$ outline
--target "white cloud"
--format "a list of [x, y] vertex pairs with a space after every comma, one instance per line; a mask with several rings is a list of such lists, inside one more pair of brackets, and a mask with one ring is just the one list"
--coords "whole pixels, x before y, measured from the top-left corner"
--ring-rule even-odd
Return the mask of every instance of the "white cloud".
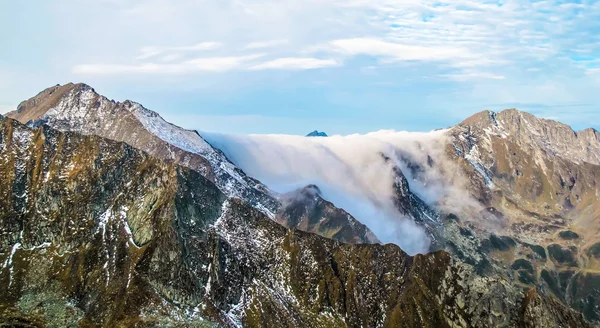
[[303, 58], [292, 57], [288, 58], [280, 58], [262, 63], [257, 65], [252, 66], [248, 69], [253, 70], [276, 69], [293, 70], [302, 70], [313, 69], [337, 66], [341, 64], [338, 61], [331, 59]]
[[262, 57], [262, 54], [256, 54], [252, 55], [231, 57], [220, 57], [198, 58], [175, 64], [158, 64], [154, 63], [127, 65], [107, 64], [88, 64], [76, 65], [73, 69], [73, 74], [98, 75], [137, 74], [184, 74], [205, 71], [222, 72], [240, 68], [249, 61]]
[[254, 59], [264, 56], [263, 54], [256, 54], [254, 55], [250, 55], [234, 57], [207, 58], [199, 58], [188, 61], [187, 63], [194, 67], [195, 69], [209, 71], [226, 71], [237, 68], [241, 67], [245, 63]]
[[457, 81], [465, 81], [479, 79], [484, 79], [501, 80], [505, 79], [505, 76], [486, 72], [471, 72], [471, 73], [449, 74], [440, 76], [445, 77]]
[[222, 44], [218, 42], [204, 42], [193, 45], [187, 46], [169, 47], [147, 46], [140, 49], [141, 54], [136, 58], [141, 60], [150, 58], [158, 55], [167, 54], [179, 54], [189, 52], [211, 50], [216, 49], [222, 46]]
[[411, 188], [432, 205], [445, 207], [470, 206], [474, 203], [455, 179], [460, 179], [450, 162], [445, 161], [445, 131], [423, 133], [388, 131], [379, 131], [363, 135], [333, 136], [325, 138], [311, 138], [287, 135], [240, 135], [202, 134], [212, 144], [224, 151], [228, 157], [249, 174], [261, 180], [274, 190], [282, 193], [313, 183], [320, 187], [325, 197], [337, 206], [345, 209], [372, 230], [382, 242], [394, 242], [410, 254], [427, 251], [429, 242], [422, 228], [396, 211], [393, 201], [394, 193], [393, 187], [394, 181], [391, 163], [384, 160], [383, 154], [402, 169], [407, 165], [403, 158], [410, 158], [412, 162], [429, 169], [428, 156], [435, 159], [434, 167], [425, 171], [422, 177], [410, 177], [410, 170], [404, 169]]
[[[550, 60], [566, 53], [598, 53], [600, 47], [590, 32], [600, 19], [600, 4], [563, 4], [550, 1], [531, 2], [519, 0], [509, 0], [496, 3], [479, 0], [411, 0], [407, 1], [385, 0], [265, 0], [183, 1], [176, 4], [165, 0], [152, 0], [141, 2], [124, 0], [120, 5], [112, 5], [121, 9], [115, 19], [123, 25], [130, 21], [145, 25], [139, 28], [147, 38], [160, 40], [157, 46], [143, 48], [137, 58], [148, 59], [161, 55], [165, 58], [174, 53], [207, 50], [216, 50], [219, 57], [245, 55], [244, 50], [265, 49], [269, 58], [321, 57], [366, 55], [378, 58], [378, 66], [385, 66], [391, 62], [425, 64], [440, 72], [426, 76], [454, 75], [479, 79], [493, 68], [516, 68], [511, 74], [527, 72], [528, 67], [540, 67], [541, 72]], [[197, 31], [202, 31], [203, 37], [220, 42], [206, 42], [190, 46], [169, 47], [162, 44], [178, 42], [184, 44], [197, 37]], [[125, 58], [112, 64], [128, 63], [131, 59]], [[336, 57], [340, 63], [353, 63]], [[149, 17], [147, 24], [137, 22]]]
[[244, 49], [259, 49], [275, 47], [285, 45], [289, 43], [290, 42], [286, 39], [282, 39], [278, 40], [274, 40], [258, 42], [252, 42], [246, 45]]
[[587, 75], [591, 75], [600, 74], [600, 68], [589, 68], [585, 70], [585, 72]]
[[256, 64], [249, 64], [254, 60], [263, 57], [265, 54], [253, 54], [255, 55], [219, 57], [198, 58], [177, 63], [172, 64], [160, 63], [162, 64], [152, 63], [125, 65], [111, 64], [88, 64], [76, 65], [73, 69], [73, 73], [77, 74], [94, 75], [140, 74], [184, 74], [207, 71], [218, 72], [223, 72], [236, 69], [243, 70], [263, 70], [270, 69], [293, 70], [304, 70], [321, 68], [339, 66], [341, 62], [331, 59], [303, 58], [280, 58]]
[[345, 39], [332, 41], [331, 44], [335, 49], [347, 55], [365, 55], [378, 56], [397, 61], [430, 61], [453, 60], [460, 60], [469, 58], [474, 56], [466, 49], [458, 47], [430, 46], [425, 46], [413, 45], [391, 42], [373, 38], [355, 38], [353, 39]]

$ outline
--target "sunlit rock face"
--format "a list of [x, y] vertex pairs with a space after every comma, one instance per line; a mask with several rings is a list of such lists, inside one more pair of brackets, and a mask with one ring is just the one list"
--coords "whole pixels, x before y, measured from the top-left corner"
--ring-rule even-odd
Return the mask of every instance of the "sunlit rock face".
[[[493, 239], [484, 239], [477, 249], [486, 251], [488, 260], [514, 279], [515, 284], [521, 286], [535, 286], [585, 314], [588, 320], [599, 322], [600, 312], [594, 304], [598, 303], [600, 295], [596, 285], [600, 278], [597, 273], [599, 263], [596, 250], [600, 244], [599, 226], [600, 208], [600, 135], [594, 128], [576, 132], [566, 125], [554, 121], [541, 119], [527, 113], [510, 109], [497, 113], [487, 111], [476, 114], [450, 130], [451, 142], [448, 147], [448, 152], [461, 166], [469, 181], [468, 190], [485, 208], [481, 215], [461, 224], [462, 230], [470, 228], [475, 236], [494, 234], [513, 241], [503, 245], [491, 243]], [[453, 249], [464, 254], [473, 253], [453, 244]]]

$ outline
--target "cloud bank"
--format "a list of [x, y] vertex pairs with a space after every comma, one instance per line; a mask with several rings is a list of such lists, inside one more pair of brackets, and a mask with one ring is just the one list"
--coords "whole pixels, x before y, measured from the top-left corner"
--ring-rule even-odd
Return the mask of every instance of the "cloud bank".
[[[446, 132], [441, 130], [425, 133], [412, 132], [380, 131], [363, 135], [333, 136], [325, 138], [319, 137], [313, 138], [289, 135], [229, 135], [206, 133], [201, 134], [214, 146], [223, 150], [228, 157], [248, 174], [260, 180], [278, 193], [285, 193], [312, 183], [319, 186], [325, 198], [347, 211], [371, 229], [382, 242], [396, 244], [410, 254], [428, 252], [429, 241], [423, 229], [408, 218], [401, 216], [394, 207], [392, 199], [394, 198], [392, 164], [399, 166], [409, 181], [411, 189], [431, 205], [441, 208], [456, 206], [459, 202], [464, 202], [464, 195], [457, 190], [456, 178], [451, 175], [458, 170], [449, 170], [451, 164], [445, 159]], [[411, 170], [415, 165], [428, 169]], [[386, 163], [382, 155], [388, 157], [393, 161]], [[433, 167], [429, 166], [433, 158]]]

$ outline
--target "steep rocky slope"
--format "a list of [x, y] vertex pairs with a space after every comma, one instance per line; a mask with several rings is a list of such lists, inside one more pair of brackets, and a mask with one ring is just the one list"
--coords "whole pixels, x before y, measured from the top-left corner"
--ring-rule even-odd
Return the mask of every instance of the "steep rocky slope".
[[63, 86], [58, 85], [44, 90], [34, 97], [21, 103], [15, 112], [8, 112], [6, 116], [34, 126], [45, 124], [62, 131], [72, 131], [88, 135], [95, 135], [127, 143], [156, 157], [174, 162], [197, 171], [213, 182], [227, 195], [243, 199], [270, 215], [277, 210], [279, 204], [264, 185], [246, 175], [236, 167], [218, 150], [205, 141], [196, 131], [186, 130], [166, 122], [161, 116], [132, 101], [116, 102], [98, 94], [89, 85], [69, 83]]
[[[58, 85], [47, 89], [32, 98], [21, 103], [15, 111], [6, 115], [32, 127], [45, 124], [62, 131], [72, 131], [88, 135], [95, 135], [126, 143], [159, 158], [174, 162], [200, 172], [203, 176], [212, 181], [228, 196], [244, 200], [273, 218], [282, 205], [274, 194], [260, 182], [248, 176], [227, 159], [223, 153], [209, 144], [195, 131], [186, 130], [167, 122], [156, 113], [132, 101], [116, 102], [98, 94], [90, 86], [83, 84], [69, 84], [62, 86]], [[335, 238], [340, 237], [344, 241], [352, 239], [363, 242], [369, 242], [376, 239], [364, 238], [368, 234], [373, 234], [363, 225], [348, 225], [338, 227], [345, 232], [341, 234], [324, 235]], [[313, 217], [320, 215], [332, 215], [336, 217], [318, 217], [342, 224], [337, 218], [339, 210], [329, 203], [329, 211], [309, 214]], [[357, 221], [350, 216], [348, 223]], [[281, 221], [283, 216], [279, 216], [279, 222], [285, 223]], [[291, 222], [285, 226], [292, 226]]]
[[0, 227], [0, 319], [3, 324], [18, 326], [173, 326], [320, 327], [410, 327], [491, 326], [536, 327], [546, 326], [587, 327], [581, 316], [532, 289], [524, 295], [501, 277], [476, 276], [471, 265], [458, 263], [443, 251], [410, 257], [393, 245], [348, 245], [307, 233], [283, 228], [256, 209], [235, 198], [228, 198], [209, 180], [194, 170], [158, 159], [128, 145], [97, 137], [57, 131], [45, 126], [32, 130], [13, 120], [0, 118]]
[[600, 134], [592, 129], [575, 132], [569, 126], [553, 121], [540, 119], [530, 114], [511, 109], [496, 113], [488, 111], [477, 113], [449, 131], [452, 141], [448, 149], [449, 156], [459, 163], [469, 183], [468, 188], [472, 196], [482, 204], [486, 212], [493, 213], [492, 219], [485, 220], [474, 218], [460, 224], [460, 228], [476, 236], [483, 245], [469, 249], [455, 244], [465, 240], [454, 233], [452, 248], [466, 254], [477, 254], [472, 250], [490, 250], [486, 259], [507, 271], [508, 276], [513, 276], [516, 284], [524, 286], [538, 286], [583, 313], [590, 320], [600, 323], [600, 310], [596, 307], [600, 300], [600, 280], [597, 249], [600, 249]]

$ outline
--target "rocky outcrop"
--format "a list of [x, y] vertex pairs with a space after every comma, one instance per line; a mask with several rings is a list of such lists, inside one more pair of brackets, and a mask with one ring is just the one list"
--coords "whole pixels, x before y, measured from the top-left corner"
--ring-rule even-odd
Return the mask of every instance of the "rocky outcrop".
[[[444, 244], [443, 235], [444, 228], [440, 219], [440, 214], [433, 208], [424, 202], [421, 198], [411, 191], [408, 181], [401, 169], [396, 165], [392, 164], [388, 157], [383, 159], [392, 166], [394, 196], [392, 200], [397, 211], [403, 216], [409, 218], [420, 226], [424, 228], [431, 242], [430, 250], [435, 251], [443, 248]], [[412, 162], [407, 158], [403, 159], [409, 168], [417, 171], [422, 169], [417, 164]]]
[[373, 233], [363, 224], [359, 222], [351, 215], [344, 210], [336, 207], [330, 202], [324, 199], [319, 188], [315, 185], [310, 185], [283, 195], [280, 198], [283, 207], [276, 213], [275, 221], [288, 228], [293, 228], [317, 234], [329, 238], [341, 241], [347, 243], [379, 243], [379, 241]]
[[0, 118], [0, 224], [0, 318], [5, 324], [25, 326], [170, 326], [323, 327], [406, 327], [499, 326], [526, 327], [551, 326], [588, 327], [582, 316], [532, 289], [525, 295], [501, 277], [482, 277], [474, 273], [472, 265], [458, 263], [444, 251], [411, 257], [394, 245], [349, 245], [304, 232], [284, 228], [241, 200], [226, 197], [214, 183], [194, 170], [158, 159], [128, 145], [97, 137], [57, 131], [46, 126], [30, 129], [13, 120]]

